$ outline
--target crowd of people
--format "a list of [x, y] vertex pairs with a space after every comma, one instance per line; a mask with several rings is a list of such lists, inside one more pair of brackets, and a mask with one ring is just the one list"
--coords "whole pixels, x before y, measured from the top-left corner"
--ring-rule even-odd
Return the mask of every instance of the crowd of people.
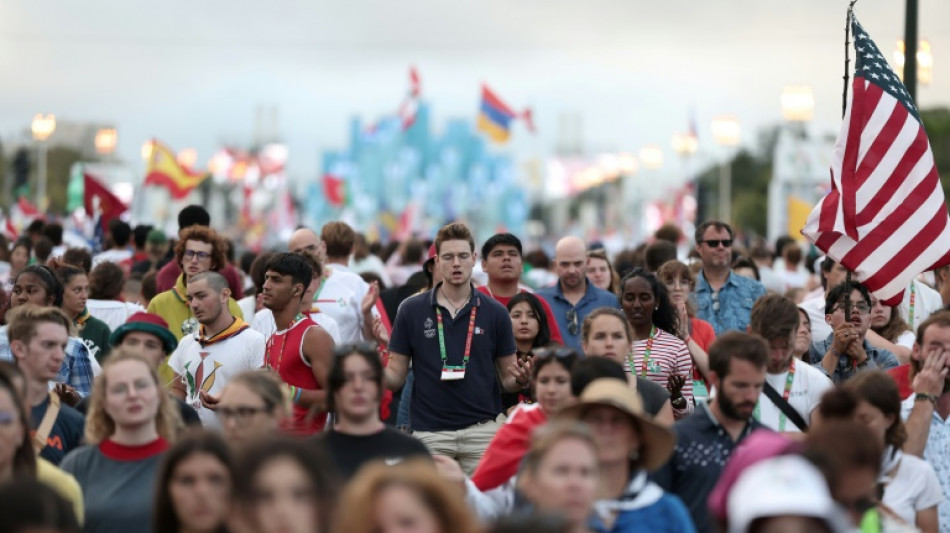
[[571, 235], [557, 241], [552, 258], [540, 250], [525, 251], [515, 234], [497, 233], [479, 246], [466, 224], [448, 223], [429, 242], [414, 238], [382, 246], [340, 221], [295, 231], [284, 248], [235, 257], [235, 246], [214, 229], [206, 209], [192, 205], [179, 212], [179, 231], [173, 240], [157, 229], [112, 220], [102, 252], [63, 246], [61, 225], [37, 220], [15, 243], [0, 242], [0, 520], [3, 531], [311, 533], [588, 532], [753, 533], [950, 531], [950, 299], [949, 266], [921, 275], [908, 286], [902, 305], [886, 306], [830, 257], [817, 257], [796, 241], [739, 243], [727, 222], [705, 220], [688, 239], [674, 226], [663, 226], [647, 244], [615, 254]]

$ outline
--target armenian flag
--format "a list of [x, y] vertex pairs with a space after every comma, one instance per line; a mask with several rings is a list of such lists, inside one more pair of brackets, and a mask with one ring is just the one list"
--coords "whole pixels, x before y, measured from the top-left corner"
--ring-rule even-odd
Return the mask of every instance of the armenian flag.
[[512, 120], [520, 118], [525, 121], [527, 129], [533, 132], [533, 127], [530, 110], [526, 110], [520, 114], [516, 113], [485, 85], [483, 85], [481, 102], [477, 125], [478, 129], [484, 132], [494, 141], [500, 143], [507, 142], [510, 136], [510, 124]]
[[205, 179], [210, 175], [206, 172], [196, 173], [179, 164], [174, 154], [168, 147], [157, 141], [153, 141], [148, 159], [147, 172], [144, 184], [162, 186], [168, 189], [174, 199], [181, 199], [185, 197]]

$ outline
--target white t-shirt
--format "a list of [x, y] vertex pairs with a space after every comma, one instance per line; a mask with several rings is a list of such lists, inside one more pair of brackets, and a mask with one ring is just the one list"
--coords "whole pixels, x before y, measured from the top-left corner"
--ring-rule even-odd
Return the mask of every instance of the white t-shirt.
[[913, 332], [909, 331], [905, 331], [899, 335], [895, 343], [893, 343], [899, 346], [905, 347], [912, 350], [914, 344], [916, 340], [916, 336]]
[[[809, 365], [796, 360], [793, 381], [788, 399], [788, 403], [800, 414], [805, 421], [809, 423], [811, 413], [820, 403], [821, 398], [825, 392], [833, 388], [833, 382], [820, 371]], [[756, 412], [761, 423], [773, 430], [777, 431], [799, 433], [799, 428], [784, 415], [763, 392], [760, 396], [759, 402]], [[767, 381], [781, 396], [785, 389], [788, 372], [784, 372], [780, 374], [766, 374]], [[781, 421], [785, 418], [784, 427]]]
[[882, 502], [896, 513], [909, 524], [914, 525], [916, 512], [936, 506], [943, 501], [943, 492], [938, 478], [933, 468], [925, 461], [915, 456], [908, 454], [903, 454], [897, 473], [891, 482], [886, 485]]
[[825, 340], [833, 331], [832, 327], [825, 322], [825, 297], [823, 293], [818, 297], [807, 299], [800, 304], [800, 307], [808, 313], [811, 329], [812, 343]]
[[905, 290], [903, 299], [901, 303], [898, 307], [903, 318], [915, 330], [927, 317], [943, 308], [942, 298], [938, 292], [925, 284], [914, 279], [912, 283], [914, 295], [914, 315], [911, 320], [909, 310], [912, 290], [910, 286]]
[[265, 342], [263, 335], [252, 329], [248, 328], [234, 336], [206, 346], [201, 346], [197, 339], [197, 334], [188, 335], [182, 338], [177, 348], [169, 358], [168, 365], [179, 376], [184, 375], [186, 394], [185, 401], [195, 409], [205, 427], [219, 428], [220, 424], [214, 412], [202, 406], [198, 390], [202, 390], [214, 396], [219, 395], [225, 386], [234, 376], [247, 371], [260, 370], [264, 365]]
[[125, 323], [130, 316], [137, 312], [144, 312], [147, 310], [138, 303], [115, 300], [109, 300], [89, 299], [87, 302], [87, 307], [91, 315], [106, 323], [109, 327], [111, 331], [115, 331], [118, 327]]
[[[277, 330], [275, 321], [271, 310], [265, 308], [254, 314], [254, 318], [252, 324], [252, 328], [262, 334], [265, 339], [265, 343]], [[325, 313], [320, 313], [311, 313], [310, 318], [325, 330], [333, 340], [335, 344], [341, 344], [339, 328], [335, 320]]]
[[94, 256], [92, 259], [91, 265], [93, 269], [99, 264], [106, 261], [117, 263], [117, 264], [123, 261], [131, 258], [133, 254], [131, 250], [106, 250]]
[[[330, 274], [319, 293], [314, 296], [314, 307], [318, 308], [320, 313], [325, 313], [335, 320], [339, 328], [339, 335], [341, 343], [357, 343], [363, 340], [362, 332], [363, 320], [361, 309], [361, 301], [369, 287], [358, 275], [328, 266], [332, 269]], [[360, 282], [367, 287], [361, 289]]]

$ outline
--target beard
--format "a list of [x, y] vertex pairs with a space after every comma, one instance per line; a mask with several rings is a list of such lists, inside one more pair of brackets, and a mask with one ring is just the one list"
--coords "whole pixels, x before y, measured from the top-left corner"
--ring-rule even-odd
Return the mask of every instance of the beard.
[[[755, 407], [755, 403], [737, 403], [732, 401], [727, 395], [720, 391], [715, 400], [718, 404], [720, 411], [727, 417], [734, 420], [745, 420], [750, 416], [752, 411]], [[739, 408], [748, 407], [748, 414], [740, 413]]]

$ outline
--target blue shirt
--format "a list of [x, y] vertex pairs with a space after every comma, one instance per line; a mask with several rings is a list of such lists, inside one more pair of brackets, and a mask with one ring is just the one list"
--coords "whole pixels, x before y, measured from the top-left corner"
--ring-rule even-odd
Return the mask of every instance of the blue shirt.
[[756, 280], [730, 272], [725, 283], [716, 294], [701, 271], [698, 277], [694, 292], [694, 296], [697, 308], [697, 317], [710, 323], [713, 327], [717, 337], [730, 330], [746, 332], [750, 319], [751, 310], [756, 300], [766, 294], [764, 286]]
[[[83, 415], [71, 407], [61, 403], [53, 425], [46, 439], [46, 446], [40, 451], [40, 456], [55, 465], [59, 465], [65, 456], [74, 449], [79, 448], [84, 437], [85, 419]], [[30, 407], [31, 427], [35, 433], [41, 423], [50, 405], [50, 399], [48, 395], [46, 399], [38, 405]]]
[[834, 338], [834, 332], [824, 340], [818, 341], [810, 346], [808, 355], [812, 364], [837, 384], [845, 381], [859, 372], [868, 369], [879, 368], [885, 370], [899, 366], [899, 362], [894, 354], [886, 350], [875, 348], [865, 339], [862, 344], [868, 358], [865, 362], [855, 367], [851, 364], [851, 359], [845, 354], [840, 355], [833, 375], [829, 375], [822, 365], [822, 361], [825, 355], [829, 350]]
[[[645, 473], [636, 473], [620, 498], [613, 500], [601, 500], [595, 503], [595, 511], [588, 521], [588, 529], [597, 533], [695, 533], [693, 523], [683, 502], [676, 496], [666, 493], [655, 483], [647, 481]], [[615, 519], [609, 529], [602, 518], [601, 512], [615, 514]]]
[[[597, 308], [604, 307], [619, 308], [618, 297], [612, 293], [594, 286], [589, 279], [585, 278], [586, 290], [582, 298], [574, 305], [564, 297], [560, 281], [552, 286], [537, 291], [536, 295], [543, 298], [549, 305], [560, 330], [565, 345], [582, 354], [581, 339], [581, 326], [585, 317]], [[576, 316], [576, 325], [575, 333], [571, 333], [571, 326], [575, 321], [568, 319], [569, 310], [573, 310]]]
[[712, 533], [715, 529], [709, 514], [708, 499], [734, 449], [754, 431], [765, 427], [753, 418], [749, 419], [736, 442], [714, 417], [705, 403], [700, 403], [691, 415], [676, 422], [673, 427], [677, 437], [673, 455], [667, 463], [653, 475], [654, 481], [664, 489], [679, 497], [688, 508], [697, 532], [702, 533]]
[[[434, 289], [407, 299], [399, 307], [393, 327], [389, 348], [391, 352], [409, 357], [412, 362], [414, 380], [410, 416], [413, 430], [422, 431], [451, 431], [463, 429], [483, 421], [495, 419], [502, 410], [500, 385], [497, 376], [496, 359], [515, 354], [516, 349], [511, 320], [506, 308], [492, 298], [473, 289], [470, 299], [454, 319], [447, 309], [437, 303], [436, 295], [442, 284], [438, 284]], [[447, 362], [448, 366], [462, 366], [471, 313], [477, 308], [469, 361], [466, 367], [464, 380], [441, 381], [442, 363], [439, 342], [437, 311], [442, 314]]]
[[[81, 338], [75, 337], [69, 337], [65, 352], [65, 357], [55, 382], [65, 383], [73, 388], [83, 397], [88, 396], [91, 392], [94, 376], [88, 350]], [[0, 330], [0, 360], [13, 361], [13, 357], [9, 344], [7, 326], [3, 326]]]

